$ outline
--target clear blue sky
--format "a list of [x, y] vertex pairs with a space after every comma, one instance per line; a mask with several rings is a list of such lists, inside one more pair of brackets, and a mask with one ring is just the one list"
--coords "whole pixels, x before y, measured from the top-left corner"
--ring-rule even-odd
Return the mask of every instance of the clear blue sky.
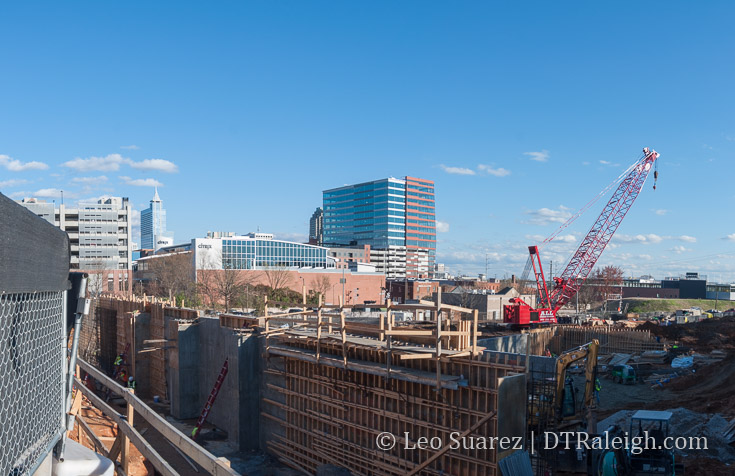
[[[12, 197], [39, 196], [52, 200], [62, 188], [68, 201], [112, 194], [130, 197], [137, 211], [146, 207], [156, 181], [178, 242], [202, 235], [208, 230], [270, 231], [285, 237], [306, 237], [310, 213], [320, 204], [323, 189], [390, 176], [412, 175], [436, 180], [439, 260], [456, 272], [483, 272], [487, 255], [490, 276], [522, 272], [526, 246], [549, 234], [560, 224], [552, 221], [581, 207], [623, 171], [647, 145], [661, 152], [659, 189], [653, 192], [650, 181], [619, 230], [615, 246], [604, 253], [600, 263], [621, 265], [628, 275], [652, 274], [659, 277], [697, 270], [717, 280], [735, 281], [735, 160], [735, 61], [735, 5], [731, 2], [481, 2], [280, 2], [14, 2], [0, 5], [0, 191]], [[601, 203], [566, 234], [566, 241], [545, 250], [543, 256], [560, 266], [600, 211]]]

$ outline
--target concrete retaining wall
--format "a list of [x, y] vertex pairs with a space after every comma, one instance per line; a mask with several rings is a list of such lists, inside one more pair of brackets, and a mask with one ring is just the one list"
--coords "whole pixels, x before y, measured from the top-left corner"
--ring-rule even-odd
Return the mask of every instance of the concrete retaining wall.
[[229, 440], [238, 442], [241, 450], [258, 449], [260, 384], [261, 376], [260, 353], [258, 339], [247, 334], [239, 334], [230, 329], [220, 327], [218, 319], [203, 317], [192, 323], [171, 322], [178, 326], [178, 343], [175, 357], [169, 358], [169, 385], [172, 390], [170, 395], [172, 416], [179, 419], [194, 419], [199, 417], [227, 358], [228, 364], [228, 373], [207, 418], [207, 422], [227, 432]]

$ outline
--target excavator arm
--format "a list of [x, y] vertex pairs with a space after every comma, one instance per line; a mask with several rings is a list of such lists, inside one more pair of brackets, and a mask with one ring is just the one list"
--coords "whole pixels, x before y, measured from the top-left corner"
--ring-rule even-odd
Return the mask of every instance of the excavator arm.
[[554, 407], [557, 414], [557, 419], [561, 421], [563, 413], [563, 399], [566, 376], [566, 371], [571, 364], [580, 360], [587, 358], [585, 369], [585, 393], [583, 403], [583, 408], [591, 408], [594, 404], [594, 389], [596, 374], [597, 357], [599, 349], [599, 341], [595, 339], [590, 342], [574, 349], [569, 350], [558, 357], [556, 364], [556, 390], [554, 398]]

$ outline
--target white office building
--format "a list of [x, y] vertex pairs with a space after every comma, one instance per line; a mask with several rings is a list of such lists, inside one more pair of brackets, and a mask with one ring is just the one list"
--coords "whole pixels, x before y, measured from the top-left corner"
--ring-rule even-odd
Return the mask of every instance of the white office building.
[[130, 292], [132, 261], [131, 216], [132, 212], [128, 198], [112, 197], [92, 203], [79, 203], [76, 207], [68, 208], [63, 204], [56, 207], [54, 203], [50, 203], [32, 198], [22, 200], [18, 203], [67, 233], [69, 237], [71, 252], [70, 268], [94, 272], [94, 276], [89, 281], [102, 292]]

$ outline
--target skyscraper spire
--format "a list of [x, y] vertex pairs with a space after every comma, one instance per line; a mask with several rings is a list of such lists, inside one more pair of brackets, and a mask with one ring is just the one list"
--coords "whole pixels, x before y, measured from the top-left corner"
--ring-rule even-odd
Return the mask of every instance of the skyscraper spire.
[[154, 189], [155, 191], [154, 196], [152, 200], [154, 202], [159, 202], [161, 201], [157, 190], [157, 185]]

